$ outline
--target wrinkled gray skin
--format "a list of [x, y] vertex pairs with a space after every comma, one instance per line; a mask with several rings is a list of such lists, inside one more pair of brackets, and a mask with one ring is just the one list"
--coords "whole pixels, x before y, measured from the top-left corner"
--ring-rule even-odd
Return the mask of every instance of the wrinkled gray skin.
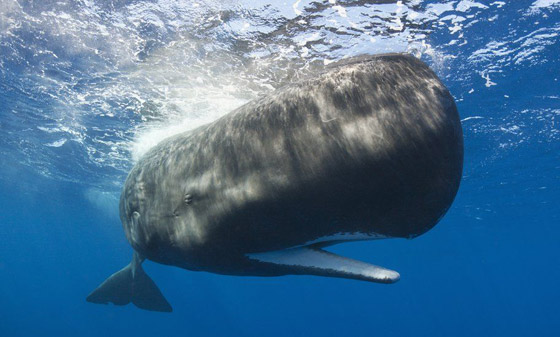
[[336, 64], [313, 78], [285, 87], [241, 107], [212, 123], [166, 139], [147, 153], [134, 167], [127, 178], [120, 201], [120, 215], [127, 238], [134, 249], [141, 256], [157, 262], [186, 268], [224, 274], [264, 276], [311, 273], [297, 268], [264, 262], [251, 258], [247, 254], [282, 250], [314, 243], [317, 248], [340, 242], [339, 238], [327, 238], [338, 233], [365, 234], [375, 237], [413, 238], [432, 228], [449, 208], [456, 194], [462, 174], [463, 142], [460, 121], [453, 98], [434, 73], [421, 61], [409, 55], [388, 54], [355, 58]]

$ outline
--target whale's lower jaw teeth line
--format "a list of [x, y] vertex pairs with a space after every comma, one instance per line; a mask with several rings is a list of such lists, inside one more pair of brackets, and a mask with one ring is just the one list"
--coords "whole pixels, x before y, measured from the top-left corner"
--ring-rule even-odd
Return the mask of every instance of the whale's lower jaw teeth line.
[[311, 246], [316, 244], [320, 244], [331, 245], [328, 243], [333, 243], [355, 241], [361, 241], [370, 240], [387, 239], [392, 237], [376, 233], [350, 232], [340, 232], [334, 234], [318, 238], [314, 240], [306, 242], [306, 243], [297, 247]]
[[396, 282], [401, 278], [398, 272], [381, 267], [345, 257], [318, 248], [307, 246], [267, 252], [246, 254], [249, 259], [268, 264], [272, 264], [277, 268], [284, 269], [287, 274], [301, 274], [344, 278], [361, 280], [379, 283], [392, 283]]

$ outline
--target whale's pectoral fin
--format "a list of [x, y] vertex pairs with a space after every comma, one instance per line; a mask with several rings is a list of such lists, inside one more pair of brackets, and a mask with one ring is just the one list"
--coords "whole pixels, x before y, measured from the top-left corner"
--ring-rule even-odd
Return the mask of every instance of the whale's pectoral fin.
[[355, 279], [373, 282], [384, 283], [393, 283], [399, 280], [400, 276], [398, 272], [363, 262], [340, 256], [316, 247], [306, 246], [262, 253], [248, 254], [249, 258], [263, 262], [277, 265], [279, 270], [282, 270], [289, 274], [300, 274], [324, 276]]
[[171, 312], [172, 308], [162, 294], [157, 286], [141, 267], [142, 259], [141, 260], [136, 253], [131, 263], [119, 271], [109, 277], [85, 299], [89, 302], [104, 304], [111, 302], [116, 305], [125, 305], [131, 302], [139, 308], [154, 311]]

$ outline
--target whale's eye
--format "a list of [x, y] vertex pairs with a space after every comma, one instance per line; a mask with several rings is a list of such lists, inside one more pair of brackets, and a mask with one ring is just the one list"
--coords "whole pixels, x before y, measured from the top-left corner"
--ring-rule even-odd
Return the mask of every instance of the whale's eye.
[[184, 203], [188, 205], [192, 203], [193, 200], [192, 195], [187, 193], [186, 195], [185, 193], [184, 199]]

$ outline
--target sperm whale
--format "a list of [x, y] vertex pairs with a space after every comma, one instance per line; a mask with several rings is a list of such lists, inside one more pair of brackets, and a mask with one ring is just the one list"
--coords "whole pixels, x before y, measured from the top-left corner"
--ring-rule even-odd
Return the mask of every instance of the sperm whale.
[[131, 263], [111, 276], [87, 297], [89, 302], [123, 305], [131, 302], [144, 310], [171, 311], [171, 306], [141, 266], [145, 259], [190, 270], [232, 275], [275, 276], [292, 274], [336, 277], [391, 284], [399, 279], [399, 272], [334, 254], [326, 250], [328, 246], [346, 241], [394, 238], [413, 238], [431, 229], [443, 216], [451, 205], [460, 184], [463, 162], [463, 138], [460, 120], [453, 97], [435, 74], [425, 63], [408, 54], [384, 54], [350, 58], [332, 65], [314, 76], [286, 86], [246, 104], [210, 124], [167, 138], [149, 151], [134, 165], [125, 182], [120, 199], [120, 216], [126, 236], [134, 251]]

